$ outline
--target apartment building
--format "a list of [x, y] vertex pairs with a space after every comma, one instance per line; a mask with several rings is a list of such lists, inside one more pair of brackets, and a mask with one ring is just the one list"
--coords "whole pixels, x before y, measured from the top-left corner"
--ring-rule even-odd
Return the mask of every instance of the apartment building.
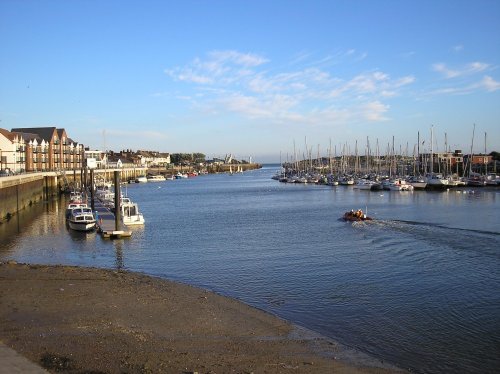
[[1, 169], [7, 169], [13, 172], [25, 172], [67, 170], [80, 169], [82, 166], [84, 150], [83, 145], [76, 142], [69, 138], [65, 130], [54, 127], [40, 127], [38, 128], [14, 128], [10, 131], [4, 129], [0, 129], [0, 151]]

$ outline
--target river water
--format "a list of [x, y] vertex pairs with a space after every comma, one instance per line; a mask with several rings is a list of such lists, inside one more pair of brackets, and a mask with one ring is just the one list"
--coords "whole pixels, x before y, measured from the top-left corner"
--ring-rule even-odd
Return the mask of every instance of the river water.
[[[466, 188], [459, 191], [431, 192], [358, 191], [351, 187], [284, 184], [271, 179], [278, 167], [269, 166], [262, 169], [235, 175], [220, 174], [175, 181], [128, 185], [125, 191], [139, 206], [146, 219], [146, 226], [134, 228], [132, 238], [113, 241], [103, 239], [96, 233], [77, 233], [69, 231], [64, 224], [65, 199], [38, 204], [0, 227], [0, 260], [47, 264], [64, 264], [123, 269], [141, 272], [203, 287], [238, 299], [338, 341], [348, 346], [403, 368], [422, 373], [494, 373], [500, 366], [500, 190]], [[338, 220], [345, 210], [364, 208], [377, 220], [364, 223], [348, 223]]]

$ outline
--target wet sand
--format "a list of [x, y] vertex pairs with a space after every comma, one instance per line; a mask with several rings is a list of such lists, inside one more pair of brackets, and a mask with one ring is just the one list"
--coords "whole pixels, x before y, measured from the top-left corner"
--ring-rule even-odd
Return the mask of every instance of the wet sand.
[[11, 262], [0, 264], [0, 341], [51, 372], [82, 373], [383, 373], [400, 372], [393, 368], [354, 356], [334, 342], [304, 331], [281, 319], [232, 299], [190, 286], [131, 272], [64, 266], [25, 265]]

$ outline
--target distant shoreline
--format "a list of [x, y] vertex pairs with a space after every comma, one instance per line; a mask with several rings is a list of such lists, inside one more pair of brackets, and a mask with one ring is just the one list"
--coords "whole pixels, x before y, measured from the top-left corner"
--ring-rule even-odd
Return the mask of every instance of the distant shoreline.
[[367, 359], [361, 354], [351, 354], [335, 342], [300, 329], [279, 318], [235, 300], [208, 291], [162, 279], [130, 272], [57, 265], [53, 266], [9, 263], [0, 263], [0, 340], [27, 358], [53, 372], [62, 370], [69, 373], [87, 371], [112, 373], [129, 372], [155, 372], [178, 373], [184, 372], [213, 373], [237, 372], [364, 373], [389, 373], [402, 372], [372, 359]]

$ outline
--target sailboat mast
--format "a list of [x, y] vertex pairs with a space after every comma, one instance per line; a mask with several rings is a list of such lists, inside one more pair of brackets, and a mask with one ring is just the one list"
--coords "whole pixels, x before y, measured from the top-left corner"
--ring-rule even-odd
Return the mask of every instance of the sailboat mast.
[[422, 173], [421, 172], [420, 165], [420, 135], [418, 130], [417, 141], [417, 159], [418, 167], [417, 165], [418, 174]]
[[430, 172], [432, 176], [433, 170], [433, 125], [431, 125], [431, 136], [430, 153]]
[[484, 142], [484, 149], [485, 155], [483, 159], [484, 160], [485, 168], [485, 177], [487, 174], [487, 163], [488, 165], [487, 159], [487, 155], [486, 151], [487, 153], [486, 147], [487, 149], [486, 142], [487, 134], [485, 131]]
[[473, 124], [473, 132], [472, 137], [471, 148], [469, 160], [469, 177], [470, 177], [472, 170], [473, 152], [474, 139], [475, 129], [475, 124]]
[[331, 176], [333, 172], [332, 167], [332, 161], [331, 154], [332, 146], [331, 137], [329, 140], [329, 166], [330, 174]]
[[[448, 164], [449, 158], [445, 156], [446, 157], [445, 168], [444, 173], [446, 177], [448, 174]], [[445, 131], [445, 150], [444, 148], [445, 155], [446, 155], [448, 151], [447, 147], [448, 148], [447, 138], [447, 134]]]

